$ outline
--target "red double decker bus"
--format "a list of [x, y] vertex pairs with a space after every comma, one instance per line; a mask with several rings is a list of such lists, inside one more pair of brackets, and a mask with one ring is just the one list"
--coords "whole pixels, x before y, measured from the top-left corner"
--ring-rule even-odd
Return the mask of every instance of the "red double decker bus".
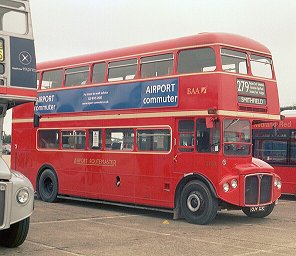
[[253, 131], [254, 156], [263, 160], [273, 166], [276, 174], [280, 176], [282, 181], [282, 193], [285, 194], [296, 195], [296, 174], [295, 170], [296, 166], [296, 110], [287, 110], [282, 112], [285, 117], [282, 121], [273, 123], [267, 123], [257, 124], [253, 126], [254, 130]]
[[47, 62], [37, 65], [39, 91], [36, 105], [28, 104], [15, 108], [13, 112], [13, 134], [12, 167], [24, 173], [35, 185], [36, 190], [42, 201], [53, 202], [59, 197], [91, 200], [135, 207], [153, 208], [173, 212], [175, 218], [183, 217], [191, 223], [206, 224], [214, 219], [219, 209], [242, 209], [247, 216], [264, 217], [270, 214], [281, 193], [281, 182], [271, 166], [258, 159], [252, 158], [252, 148], [251, 125], [256, 122], [280, 120], [277, 86], [271, 54], [265, 46], [253, 40], [241, 36], [221, 33], [203, 33], [197, 35], [133, 47]]

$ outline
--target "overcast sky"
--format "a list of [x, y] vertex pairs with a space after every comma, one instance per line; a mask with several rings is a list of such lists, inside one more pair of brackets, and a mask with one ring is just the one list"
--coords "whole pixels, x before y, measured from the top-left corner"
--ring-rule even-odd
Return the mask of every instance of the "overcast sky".
[[[296, 64], [293, 58], [296, 57], [296, 0], [175, 0], [34, 0], [30, 0], [31, 5], [37, 62], [85, 54], [147, 43], [196, 34], [202, 32], [223, 32], [239, 34], [256, 40], [267, 46], [272, 53], [277, 77], [281, 105], [296, 104], [296, 79], [293, 75], [296, 70]], [[6, 123], [6, 131], [10, 127]]]

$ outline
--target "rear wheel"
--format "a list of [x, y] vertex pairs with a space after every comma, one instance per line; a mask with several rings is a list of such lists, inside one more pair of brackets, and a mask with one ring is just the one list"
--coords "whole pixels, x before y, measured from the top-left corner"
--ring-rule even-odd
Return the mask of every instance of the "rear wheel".
[[21, 221], [11, 225], [10, 228], [3, 230], [0, 231], [0, 245], [3, 246], [12, 248], [21, 245], [25, 240], [27, 236], [29, 228], [30, 221], [29, 217]]
[[40, 176], [38, 184], [38, 189], [40, 198], [44, 201], [47, 202], [54, 202], [57, 200], [58, 190], [58, 180], [56, 175], [53, 170], [49, 169], [45, 169]]
[[270, 215], [273, 210], [275, 205], [273, 204], [275, 203], [261, 207], [245, 207], [241, 210], [249, 217], [258, 218], [263, 218], [269, 215]]
[[213, 220], [216, 216], [218, 208], [218, 203], [217, 198], [213, 197], [209, 189], [203, 182], [195, 180], [188, 183], [183, 189], [181, 193], [181, 210], [183, 215], [188, 222], [196, 224], [207, 224]]

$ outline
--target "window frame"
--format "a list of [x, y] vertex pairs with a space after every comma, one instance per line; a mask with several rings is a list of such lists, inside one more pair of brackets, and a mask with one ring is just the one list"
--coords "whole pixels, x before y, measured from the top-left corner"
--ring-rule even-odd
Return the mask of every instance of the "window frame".
[[[155, 154], [159, 153], [166, 154], [170, 153], [172, 150], [172, 131], [170, 127], [137, 127], [135, 132], [136, 138], [137, 152], [142, 153], [150, 153]], [[168, 139], [169, 145], [168, 149], [167, 151], [164, 147], [164, 150], [141, 150], [139, 146], [139, 137], [142, 137], [144, 136], [142, 135], [139, 136], [139, 131], [152, 131], [150, 130], [156, 131], [160, 131], [160, 130], [164, 131], [166, 130], [170, 132], [167, 134], [146, 134], [145, 136], [166, 136], [170, 138]]]
[[[124, 81], [128, 81], [133, 80], [137, 78], [138, 65], [138, 61], [139, 62], [137, 57], [133, 58], [120, 60], [109, 61], [107, 64], [107, 80], [109, 83], [113, 82]], [[134, 75], [132, 74], [125, 75], [121, 77], [114, 77], [110, 78], [110, 69], [112, 72], [112, 70], [120, 68], [132, 67], [135, 66], [135, 73]], [[122, 63], [130, 61], [134, 61], [132, 60], [136, 60], [136, 63], [131, 63], [115, 65], [114, 66], [111, 64], [116, 63]], [[134, 76], [131, 78], [129, 78], [129, 76]], [[120, 79], [121, 78], [123, 79]]]
[[[86, 150], [86, 144], [87, 146], [86, 137], [86, 130], [80, 128], [76, 129], [72, 128], [74, 129], [60, 129], [61, 150], [75, 150], [82, 151]], [[71, 142], [67, 141], [69, 142], [64, 144], [66, 145], [67, 143], [69, 146], [70, 147], [64, 147], [63, 138], [64, 137], [63, 133], [64, 132], [73, 132], [73, 134], [67, 135], [65, 137], [74, 138], [74, 142], [69, 143]], [[76, 143], [76, 138], [79, 137], [84, 137], [84, 146], [83, 144], [83, 140], [82, 142], [81, 147], [77, 147], [78, 143]], [[84, 134], [85, 135], [78, 134], [76, 135], [75, 133], [78, 132], [83, 132]], [[76, 145], [74, 146], [76, 147], [71, 147], [70, 143], [71, 144]]]
[[[171, 51], [172, 52], [164, 52], [159, 54], [147, 55], [143, 55], [139, 57], [139, 75], [141, 79], [145, 79], [162, 77], [167, 76], [173, 75], [175, 70], [175, 61], [176, 57], [175, 56], [175, 52]], [[142, 65], [154, 63], [159, 63], [164, 62], [166, 61], [171, 61], [172, 66], [171, 67], [171, 72], [169, 72], [166, 74], [162, 75], [144, 76], [142, 74]], [[160, 59], [154, 60], [144, 61], [144, 62], [141, 60], [159, 56], [163, 56], [164, 55], [170, 55], [173, 57]]]
[[[232, 73], [243, 75], [248, 75], [250, 71], [249, 72], [250, 68], [248, 62], [249, 61], [249, 57], [248, 52], [242, 49], [238, 49], [230, 48], [223, 46], [221, 46], [220, 51], [221, 64], [221, 68], [223, 72]], [[246, 72], [239, 72], [239, 69], [238, 72], [236, 70], [232, 71], [228, 71], [228, 70], [223, 68], [223, 65], [231, 65], [229, 64], [223, 64], [223, 56], [226, 57], [230, 58], [237, 59], [245, 60], [245, 64]], [[244, 57], [237, 55], [231, 54], [231, 52], [233, 53], [237, 52], [245, 55], [245, 57]], [[223, 50], [225, 50], [229, 52], [230, 53], [223, 53]]]
[[[217, 71], [218, 66], [217, 57], [217, 56], [216, 52], [214, 48], [210, 46], [205, 46], [201, 47], [197, 47], [184, 49], [179, 49], [177, 52], [177, 54], [176, 73], [179, 74], [183, 75], [196, 73], [199, 74], [207, 72], [213, 72]], [[202, 50], [204, 49], [210, 49], [212, 52], [215, 59], [215, 68], [212, 70], [201, 71], [187, 72], [181, 72], [179, 71], [180, 59], [180, 55], [182, 52], [191, 51], [195, 51]]]
[[[90, 72], [91, 69], [89, 65], [82, 65], [78, 66], [70, 67], [65, 67], [64, 70], [64, 87], [69, 88], [67, 87], [72, 87], [88, 85], [89, 84], [89, 80]], [[73, 84], [75, 83], [69, 84], [67, 84], [67, 76], [72, 76], [77, 74], [87, 74], [86, 79], [87, 80], [83, 80], [81, 83]], [[70, 70], [77, 70], [82, 68], [86, 67], [87, 67], [87, 70], [73, 71], [67, 72]], [[86, 83], [83, 83], [84, 82]]]
[[[267, 79], [273, 79], [274, 76], [273, 71], [273, 61], [271, 57], [272, 56], [265, 56], [257, 53], [251, 52], [249, 56], [250, 60], [250, 66], [251, 74], [254, 76]], [[255, 73], [254, 70], [258, 70], [258, 68], [255, 69], [254, 66], [255, 62], [257, 64], [259, 63], [267, 65], [267, 63], [263, 61], [258, 60], [252, 58], [252, 56], [256, 56], [258, 58], [260, 57], [270, 61], [268, 64], [270, 67], [270, 76], [268, 76], [260, 75], [260, 72], [256, 71], [256, 74], [253, 73]]]
[[[104, 151], [113, 152], [113, 151], [120, 152], [131, 152], [135, 151], [135, 129], [130, 127], [109, 127], [107, 128], [103, 128], [104, 132], [103, 133], [103, 141], [102, 139], [103, 147]], [[124, 138], [125, 140], [124, 134], [124, 130], [128, 131], [132, 131], [130, 134], [134, 135], [130, 137], [132, 138], [132, 148], [126, 147], [124, 145]], [[112, 142], [112, 135], [112, 131], [115, 133], [122, 133], [123, 137], [118, 139], [123, 141], [117, 142]], [[107, 138], [107, 137], [109, 130], [111, 131], [110, 136], [111, 134], [111, 138]], [[108, 144], [110, 144], [110, 146], [111, 147], [107, 147], [107, 143]], [[116, 143], [116, 145], [112, 145], [115, 143]], [[109, 139], [110, 141], [110, 143], [109, 143]], [[118, 147], [119, 145], [119, 149]]]
[[[37, 150], [59, 150], [60, 148], [60, 142], [61, 136], [60, 129], [38, 129], [36, 133], [36, 146]], [[53, 144], [58, 146], [54, 147], [41, 147], [40, 145], [41, 141], [40, 134], [42, 132], [52, 132], [50, 131], [55, 131], [55, 135], [57, 135], [58, 136], [57, 141], [57, 143], [53, 143]], [[49, 144], [51, 143], [47, 142], [43, 139], [43, 143], [45, 143]]]
[[[52, 69], [40, 71], [41, 73], [40, 79], [41, 78], [39, 83], [40, 85], [40, 90], [56, 89], [61, 88], [63, 87], [64, 79], [64, 69], [62, 68], [58, 68], [56, 69]], [[57, 83], [58, 86], [56, 87], [52, 87], [52, 86], [49, 88], [42, 88], [44, 80], [44, 77], [46, 73], [55, 72], [57, 71], [60, 71], [61, 73], [60, 81], [61, 83], [59, 84]], [[54, 83], [52, 82], [57, 82], [52, 80], [48, 82]]]
[[[108, 75], [108, 65], [105, 61], [102, 61], [94, 63], [91, 64], [90, 75], [90, 84], [97, 84], [106, 82]], [[94, 76], [95, 72], [94, 74], [95, 66], [97, 65], [101, 65], [99, 64], [104, 64], [104, 73], [103, 80], [98, 82], [94, 81]]]

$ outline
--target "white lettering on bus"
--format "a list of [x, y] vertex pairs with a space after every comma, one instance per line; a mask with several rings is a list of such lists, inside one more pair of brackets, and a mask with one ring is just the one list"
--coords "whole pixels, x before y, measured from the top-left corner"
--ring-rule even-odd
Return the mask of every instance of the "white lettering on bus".
[[177, 102], [178, 96], [174, 96], [166, 95], [168, 96], [158, 97], [148, 97], [143, 99], [143, 102], [146, 106], [146, 104], [150, 104], [165, 103], [172, 103]]
[[55, 95], [42, 95], [44, 96], [39, 96], [37, 101], [40, 102], [53, 102], [54, 100]]
[[175, 88], [175, 83], [173, 83], [169, 84], [155, 85], [147, 86], [146, 91], [145, 93], [148, 94], [156, 94], [160, 92], [164, 93], [165, 92], [174, 92]]

